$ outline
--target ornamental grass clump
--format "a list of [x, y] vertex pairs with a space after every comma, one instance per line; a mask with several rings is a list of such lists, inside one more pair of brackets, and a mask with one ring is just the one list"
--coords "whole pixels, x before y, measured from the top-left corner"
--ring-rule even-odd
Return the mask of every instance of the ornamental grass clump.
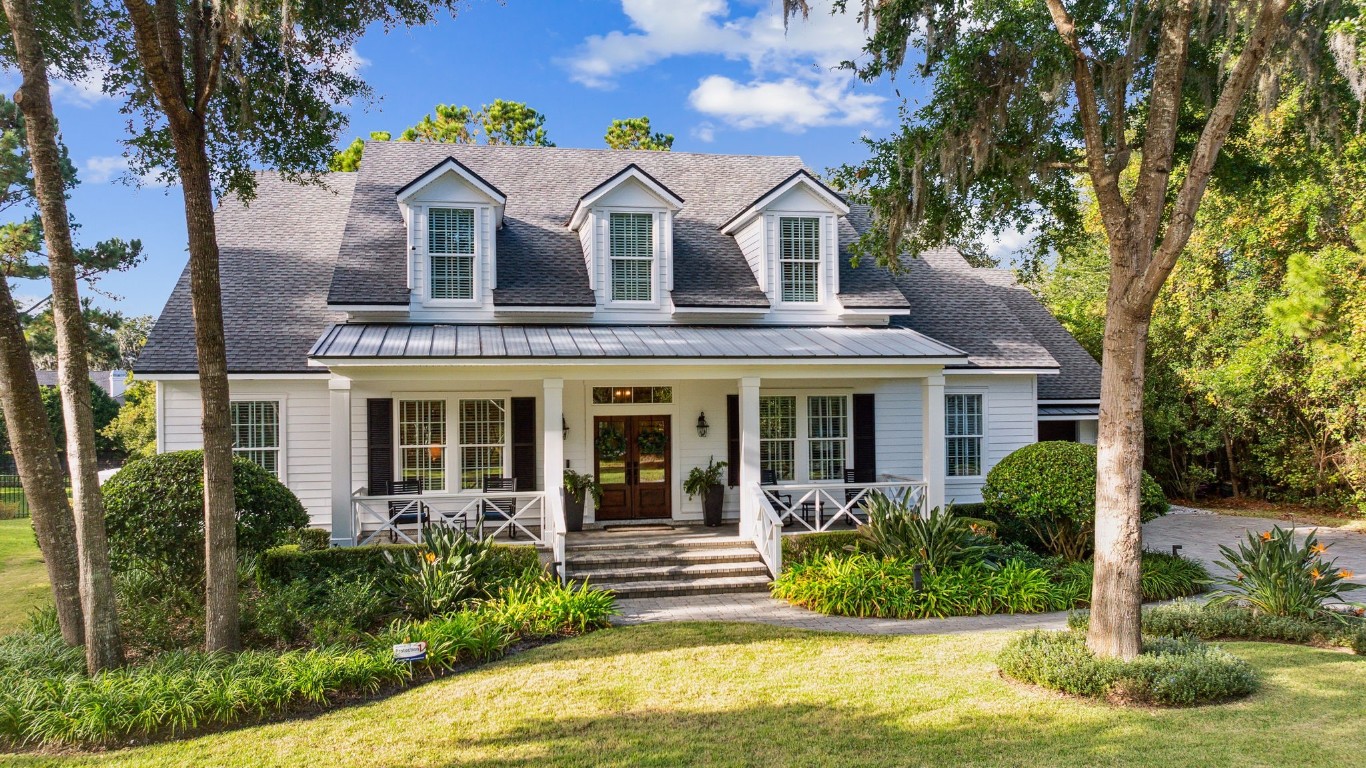
[[[1347, 648], [1358, 654], [1366, 654], [1366, 618], [1353, 613], [1325, 612], [1309, 618], [1280, 616], [1257, 612], [1249, 607], [1231, 604], [1201, 604], [1177, 600], [1171, 604], [1145, 608], [1142, 614], [1143, 635], [1155, 637], [1195, 637], [1204, 641], [1237, 640], [1291, 643], [1330, 648]], [[1068, 627], [1084, 633], [1089, 623], [1089, 613], [1079, 612], [1069, 616]]]
[[1255, 612], [1284, 617], [1311, 618], [1324, 613], [1327, 601], [1343, 602], [1342, 592], [1360, 589], [1363, 585], [1347, 582], [1356, 574], [1337, 567], [1335, 561], [1323, 559], [1328, 547], [1318, 541], [1316, 529], [1309, 532], [1302, 543], [1295, 537], [1295, 529], [1285, 530], [1275, 525], [1272, 530], [1256, 533], [1249, 531], [1244, 542], [1239, 543], [1236, 550], [1227, 546], [1219, 546], [1224, 559], [1215, 562], [1233, 575], [1219, 578], [1219, 589], [1214, 592], [1210, 602], [1214, 604], [1235, 604], [1247, 606]]
[[[1182, 557], [1160, 552], [1146, 551], [1142, 553], [1141, 568], [1141, 587], [1144, 601], [1163, 601], [1192, 595], [1204, 592], [1211, 579], [1209, 572], [1199, 563]], [[1094, 571], [1093, 561], [1088, 561], [1062, 563], [1055, 571], [1055, 579], [1072, 599], [1074, 606], [1085, 606], [1090, 604]]]
[[1255, 691], [1259, 683], [1254, 669], [1247, 662], [1220, 648], [1202, 643], [1192, 638], [1159, 638], [1146, 641], [1141, 655], [1130, 661], [1096, 658], [1086, 646], [1084, 633], [1074, 631], [1036, 631], [1021, 633], [1011, 640], [998, 656], [997, 662], [1003, 673], [1014, 679], [1070, 694], [1108, 700], [1113, 703], [1161, 706], [1188, 706], [1220, 702], [1243, 697]]
[[993, 539], [987, 532], [987, 523], [958, 516], [951, 506], [931, 509], [928, 513], [921, 513], [919, 507], [909, 505], [905, 499], [893, 499], [880, 492], [872, 492], [862, 502], [869, 521], [858, 530], [865, 549], [881, 556], [919, 563], [931, 571], [984, 561], [991, 550]]

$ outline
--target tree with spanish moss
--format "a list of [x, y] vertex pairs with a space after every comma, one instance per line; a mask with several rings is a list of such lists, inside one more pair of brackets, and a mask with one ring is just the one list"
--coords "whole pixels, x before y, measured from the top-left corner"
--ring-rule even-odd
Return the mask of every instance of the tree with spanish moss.
[[[1081, 3], [1071, 0], [954, 2], [947, 0], [865, 0], [855, 9], [870, 31], [861, 57], [844, 65], [866, 81], [909, 71], [930, 89], [923, 105], [903, 107], [901, 126], [892, 137], [869, 140], [870, 158], [837, 174], [847, 190], [871, 204], [880, 225], [859, 242], [855, 253], [896, 269], [902, 254], [1004, 228], [1036, 226], [1038, 247], [1048, 249], [1076, 235], [1084, 187], [1096, 201], [1107, 241], [1109, 267], [1098, 450], [1096, 556], [1088, 646], [1099, 656], [1131, 658], [1141, 652], [1139, 567], [1142, 544], [1139, 509], [1143, 445], [1144, 352], [1155, 299], [1191, 236], [1195, 217], [1231, 130], [1289, 83], [1306, 83], [1306, 127], [1324, 134], [1356, 128], [1355, 115], [1340, 114], [1336, 99], [1317, 98], [1362, 84], [1360, 7], [1352, 0], [1292, 6], [1289, 0], [1243, 2], [1170, 0]], [[789, 18], [809, 13], [808, 0], [783, 0]]]

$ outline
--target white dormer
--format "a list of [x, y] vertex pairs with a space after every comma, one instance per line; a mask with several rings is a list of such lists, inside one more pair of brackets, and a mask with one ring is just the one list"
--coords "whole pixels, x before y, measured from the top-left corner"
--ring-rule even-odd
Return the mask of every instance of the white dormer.
[[830, 312], [836, 310], [836, 297], [839, 291], [838, 219], [850, 211], [842, 197], [802, 169], [760, 197], [721, 227], [723, 233], [734, 237], [776, 312]]
[[507, 196], [454, 158], [448, 158], [396, 192], [397, 201], [403, 214], [408, 234], [408, 284], [418, 305], [429, 307], [490, 307], [492, 291], [496, 286], [496, 231], [501, 225]]
[[579, 234], [591, 289], [596, 293], [598, 306], [608, 310], [655, 312], [668, 306], [667, 295], [673, 288], [673, 219], [684, 203], [682, 199], [635, 164], [631, 164], [580, 198], [569, 221], [569, 228]]

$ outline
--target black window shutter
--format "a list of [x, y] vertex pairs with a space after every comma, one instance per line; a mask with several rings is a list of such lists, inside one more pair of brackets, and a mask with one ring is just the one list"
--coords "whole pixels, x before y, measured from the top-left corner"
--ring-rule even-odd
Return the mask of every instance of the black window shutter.
[[390, 484], [394, 478], [393, 423], [393, 400], [389, 398], [369, 398], [367, 402], [367, 460], [368, 464], [367, 487], [371, 494], [383, 495], [388, 493]]
[[727, 435], [727, 459], [728, 485], [733, 487], [739, 485], [740, 471], [740, 430], [739, 395], [727, 395], [727, 411], [726, 415]]
[[856, 482], [865, 483], [876, 482], [877, 475], [876, 462], [876, 431], [874, 394], [854, 394], [852, 398], [853, 446], [853, 466]]
[[539, 484], [536, 470], [537, 454], [536, 413], [536, 397], [513, 397], [511, 401], [512, 445], [512, 453], [511, 460], [512, 476], [517, 478], [517, 490], [538, 490]]

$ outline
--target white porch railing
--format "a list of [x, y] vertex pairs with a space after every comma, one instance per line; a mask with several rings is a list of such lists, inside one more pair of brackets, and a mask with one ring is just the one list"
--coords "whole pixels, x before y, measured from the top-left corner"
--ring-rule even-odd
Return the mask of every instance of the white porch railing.
[[430, 524], [450, 526], [473, 532], [482, 537], [496, 538], [506, 534], [511, 538], [521, 534], [538, 546], [550, 547], [558, 562], [563, 562], [564, 527], [562, 504], [558, 515], [549, 515], [544, 493], [536, 491], [495, 491], [487, 493], [467, 492], [452, 494], [393, 495], [367, 495], [360, 490], [351, 497], [358, 544], [368, 544], [383, 535], [390, 535], [394, 540], [412, 544], [420, 543], [403, 528], [419, 529], [418, 519], [426, 519]]
[[741, 535], [750, 537], [774, 579], [781, 573], [782, 559], [781, 535], [825, 531], [842, 521], [857, 527], [865, 522], [859, 518], [862, 505], [869, 495], [877, 492], [923, 513], [927, 489], [925, 482], [885, 475], [876, 483], [751, 485], [747, 491], [753, 499], [757, 513], [749, 531], [741, 531]]

